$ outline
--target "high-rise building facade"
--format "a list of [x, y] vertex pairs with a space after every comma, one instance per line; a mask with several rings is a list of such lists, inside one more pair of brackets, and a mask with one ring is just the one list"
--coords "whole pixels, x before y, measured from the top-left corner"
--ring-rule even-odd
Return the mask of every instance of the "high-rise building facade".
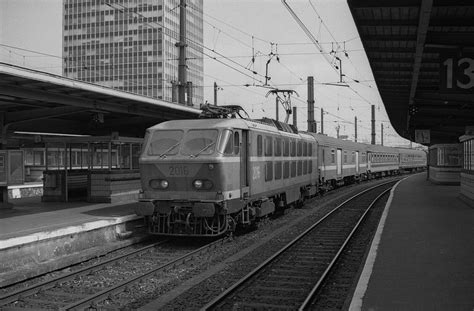
[[[150, 97], [171, 101], [177, 101], [179, 48], [176, 43], [180, 41], [180, 0], [63, 0], [63, 42], [64, 76]], [[203, 102], [203, 0], [186, 0], [186, 55], [187, 79], [193, 105], [197, 106]]]

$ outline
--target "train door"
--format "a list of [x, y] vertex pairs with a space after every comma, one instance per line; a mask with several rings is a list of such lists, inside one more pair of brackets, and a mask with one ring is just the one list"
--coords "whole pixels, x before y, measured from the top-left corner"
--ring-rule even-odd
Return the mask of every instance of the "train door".
[[367, 170], [370, 171], [371, 171], [371, 170], [372, 154], [368, 152], [367, 153]]
[[342, 175], [342, 149], [337, 149], [336, 152], [336, 173], [338, 177]]
[[248, 142], [249, 130], [242, 130], [241, 135], [241, 139], [240, 144], [241, 148], [240, 159], [240, 172], [241, 198], [244, 199], [248, 198], [250, 196], [249, 189], [248, 173], [249, 165], [249, 146]]
[[356, 151], [355, 154], [355, 166], [356, 174], [359, 174], [359, 151]]

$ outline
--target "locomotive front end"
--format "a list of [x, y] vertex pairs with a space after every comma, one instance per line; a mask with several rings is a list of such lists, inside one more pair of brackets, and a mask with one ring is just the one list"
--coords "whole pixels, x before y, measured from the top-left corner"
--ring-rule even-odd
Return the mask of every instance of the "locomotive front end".
[[144, 216], [149, 233], [158, 235], [173, 236], [218, 236], [227, 232], [232, 225], [232, 218], [228, 217], [227, 202], [223, 195], [228, 195], [222, 185], [232, 185], [232, 164], [222, 160], [220, 156], [222, 147], [220, 141], [222, 131], [217, 128], [182, 128], [179, 121], [170, 121], [157, 128], [149, 129], [145, 138], [145, 144], [140, 160], [140, 165], [142, 185], [142, 192], [139, 205], [136, 210], [136, 214]]

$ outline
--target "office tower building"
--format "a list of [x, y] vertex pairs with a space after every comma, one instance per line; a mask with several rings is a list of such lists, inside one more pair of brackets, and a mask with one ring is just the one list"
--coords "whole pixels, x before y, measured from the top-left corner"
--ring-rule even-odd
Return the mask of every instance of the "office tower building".
[[[63, 72], [66, 77], [110, 87], [124, 91], [169, 101], [177, 101], [179, 53], [180, 29], [180, 0], [63, 0], [63, 55], [64, 63]], [[186, 53], [187, 79], [192, 101], [186, 98], [187, 104], [191, 103], [196, 107], [203, 102], [203, 0], [186, 0]]]

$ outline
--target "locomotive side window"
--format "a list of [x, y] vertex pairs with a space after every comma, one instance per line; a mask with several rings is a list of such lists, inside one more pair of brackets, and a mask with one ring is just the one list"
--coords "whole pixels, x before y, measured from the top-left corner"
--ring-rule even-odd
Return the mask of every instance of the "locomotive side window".
[[240, 148], [240, 141], [239, 132], [234, 132], [234, 154], [237, 155], [239, 154]]
[[283, 156], [288, 157], [289, 155], [289, 140], [287, 139], [284, 140], [284, 145]]
[[295, 177], [296, 175], [296, 171], [297, 165], [296, 161], [291, 161], [291, 177]]
[[272, 161], [268, 161], [266, 162], [265, 171], [265, 181], [271, 181], [273, 178], [273, 163]]
[[280, 161], [276, 162], [275, 161], [274, 167], [275, 165], [275, 180], [278, 180], [282, 178], [282, 162]]
[[314, 143], [308, 143], [308, 155], [311, 156], [312, 156], [313, 144]]
[[284, 163], [283, 174], [283, 178], [289, 178], [289, 176], [290, 166], [289, 161], [285, 161]]
[[275, 141], [275, 156], [281, 156], [282, 150], [282, 145], [281, 147], [282, 141], [282, 139], [280, 138], [276, 138]]
[[331, 151], [331, 163], [335, 163], [335, 151], [333, 148]]
[[291, 142], [291, 155], [292, 157], [296, 156], [296, 144], [295, 140], [292, 139]]
[[272, 156], [273, 138], [269, 136], [266, 136], [265, 139], [265, 156]]
[[220, 153], [222, 153], [226, 155], [231, 155], [233, 151], [233, 143], [232, 136], [233, 132], [230, 130], [225, 129], [222, 133], [218, 149]]
[[257, 156], [261, 157], [263, 153], [262, 142], [262, 137], [261, 135], [257, 135]]
[[182, 130], [165, 130], [161, 131], [157, 131], [153, 132], [150, 138], [150, 142], [148, 148], [147, 155], [174, 155], [178, 153], [180, 143], [183, 137], [184, 133]]

